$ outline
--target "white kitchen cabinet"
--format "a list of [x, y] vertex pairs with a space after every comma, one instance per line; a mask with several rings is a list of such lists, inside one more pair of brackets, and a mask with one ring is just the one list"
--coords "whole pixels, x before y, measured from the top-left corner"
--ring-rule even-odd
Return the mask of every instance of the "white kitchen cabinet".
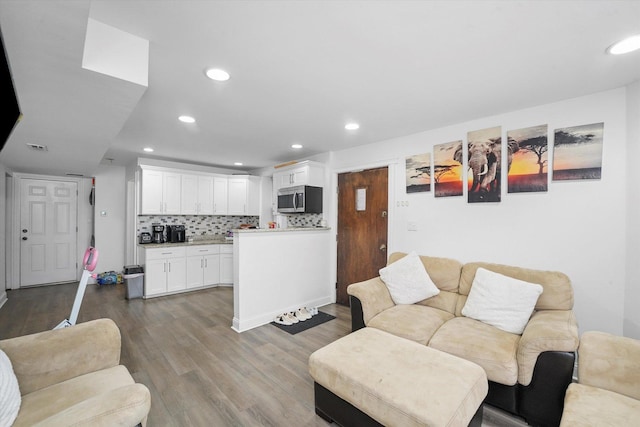
[[213, 200], [214, 188], [213, 183], [214, 181], [213, 176], [201, 175], [187, 175], [183, 174], [181, 184], [181, 214], [186, 215], [193, 215], [197, 214], [204, 215], [212, 215], [214, 212], [214, 204]]
[[226, 215], [228, 210], [228, 178], [217, 176], [213, 178], [213, 215]]
[[141, 251], [141, 260], [145, 270], [144, 283], [144, 298], [152, 296], [181, 291], [186, 289], [186, 252], [184, 247], [170, 247], [168, 248], [161, 248], [145, 249]]
[[220, 283], [222, 284], [233, 285], [233, 245], [221, 245], [220, 254]]
[[220, 284], [220, 245], [203, 245], [187, 248], [187, 282], [186, 287], [190, 289], [200, 287]]
[[274, 191], [276, 194], [278, 189], [302, 185], [318, 186], [320, 187], [324, 186], [324, 169], [323, 165], [313, 162], [305, 161], [279, 170], [273, 174], [273, 183]]
[[143, 169], [142, 174], [141, 197], [141, 214], [180, 214], [181, 206], [181, 174], [172, 172], [148, 169]]
[[260, 177], [250, 176], [233, 176], [228, 178], [228, 206], [227, 215], [260, 215]]

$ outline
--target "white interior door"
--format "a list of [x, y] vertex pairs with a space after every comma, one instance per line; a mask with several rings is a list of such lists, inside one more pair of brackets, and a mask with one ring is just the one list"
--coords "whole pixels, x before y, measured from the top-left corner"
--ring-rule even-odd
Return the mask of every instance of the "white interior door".
[[34, 179], [21, 179], [21, 211], [20, 242], [21, 246], [20, 257], [20, 286], [24, 286], [73, 281], [77, 279], [76, 255], [77, 251], [77, 182], [53, 181]]

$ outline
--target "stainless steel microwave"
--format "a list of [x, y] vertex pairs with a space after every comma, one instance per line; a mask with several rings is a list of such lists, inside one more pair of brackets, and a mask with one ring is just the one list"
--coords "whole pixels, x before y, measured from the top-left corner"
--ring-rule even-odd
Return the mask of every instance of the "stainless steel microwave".
[[283, 188], [278, 190], [277, 199], [277, 211], [280, 213], [322, 213], [322, 187], [306, 186], [297, 186], [293, 187]]

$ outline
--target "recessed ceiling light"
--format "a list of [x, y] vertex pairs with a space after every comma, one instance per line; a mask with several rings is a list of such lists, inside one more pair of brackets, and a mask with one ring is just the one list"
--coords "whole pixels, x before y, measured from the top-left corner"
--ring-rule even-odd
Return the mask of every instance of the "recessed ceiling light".
[[148, 152], [153, 152], [154, 150], [153, 148], [149, 147], [145, 147], [143, 150], [143, 151]]
[[217, 81], [225, 81], [229, 80], [230, 76], [226, 71], [220, 69], [216, 69], [212, 68], [211, 69], [207, 69], [205, 73], [210, 79]]
[[628, 53], [636, 50], [640, 49], [640, 34], [628, 37], [614, 44], [607, 49], [608, 53], [616, 55]]
[[182, 115], [178, 117], [178, 120], [185, 123], [193, 123], [195, 122], [195, 118], [191, 117], [193, 116]]
[[345, 125], [345, 129], [348, 130], [356, 130], [360, 127], [358, 123], [349, 123]]
[[234, 162], [234, 165], [237, 166], [241, 166], [244, 164], [241, 162]]
[[291, 148], [297, 149], [301, 149], [303, 146], [300, 144], [293, 144], [292, 143]]

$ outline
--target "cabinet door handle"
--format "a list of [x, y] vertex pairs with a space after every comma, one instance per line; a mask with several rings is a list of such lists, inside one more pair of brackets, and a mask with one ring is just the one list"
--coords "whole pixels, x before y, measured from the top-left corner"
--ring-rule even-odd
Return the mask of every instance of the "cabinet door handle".
[[201, 258], [201, 270], [203, 267], [203, 261]]
[[172, 263], [168, 262], [168, 271], [170, 274], [171, 270], [171, 264]]
[[205, 261], [205, 268], [208, 268], [208, 260], [207, 259], [203, 260]]
[[167, 265], [166, 261], [164, 264], [163, 262], [163, 272], [166, 273]]

